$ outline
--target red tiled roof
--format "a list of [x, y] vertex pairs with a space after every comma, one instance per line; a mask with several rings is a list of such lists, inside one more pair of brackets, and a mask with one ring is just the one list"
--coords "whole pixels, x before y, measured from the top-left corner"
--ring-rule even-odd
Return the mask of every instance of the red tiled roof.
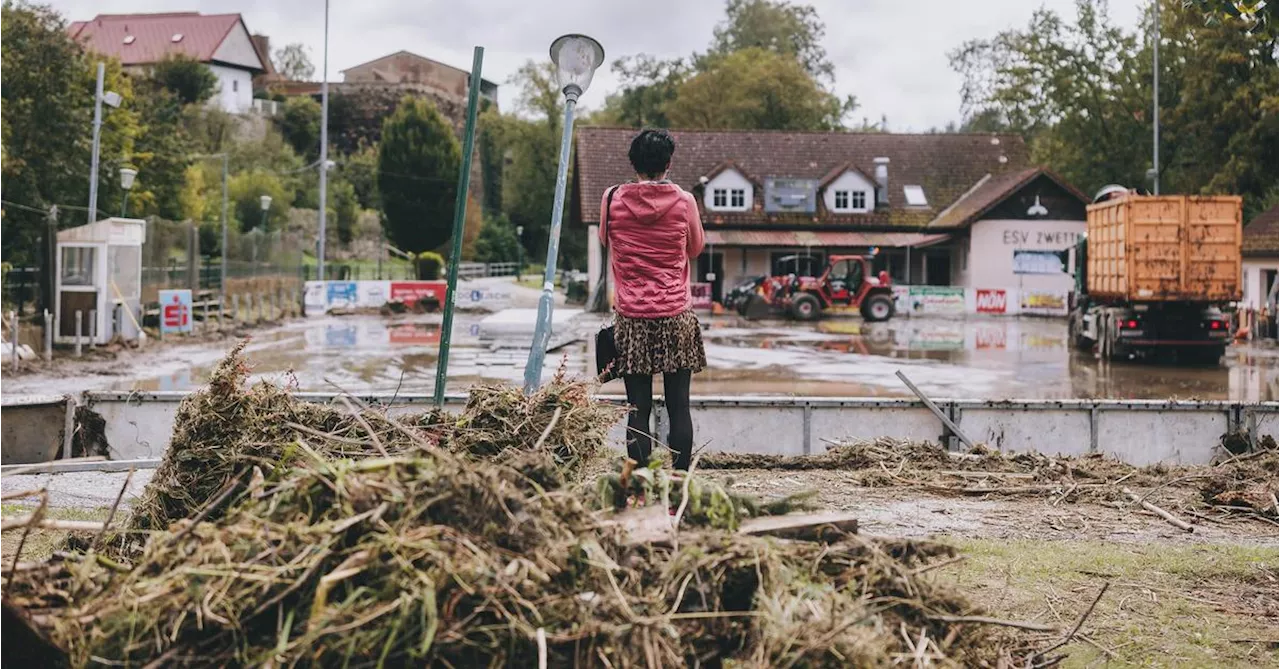
[[813, 246], [829, 248], [838, 247], [869, 247], [878, 246], [891, 248], [928, 246], [950, 238], [949, 234], [855, 232], [731, 230], [713, 230], [706, 231], [706, 244], [713, 245], [779, 247], [802, 247]]
[[1051, 171], [1040, 167], [1032, 167], [1018, 171], [1005, 173], [981, 180], [968, 192], [963, 195], [929, 223], [929, 227], [946, 229], [966, 226], [977, 220], [984, 214], [1039, 176], [1044, 175], [1086, 204], [1090, 201], [1085, 194]]
[[[241, 14], [202, 15], [196, 12], [100, 15], [92, 20], [74, 22], [67, 28], [71, 36], [93, 52], [118, 59], [124, 65], [144, 65], [158, 62], [167, 56], [181, 54], [206, 63], [212, 61], [215, 53], [236, 25], [242, 23]], [[125, 39], [131, 35], [134, 39], [131, 44], [125, 44]], [[182, 38], [174, 43], [173, 36], [181, 34]]]
[[1242, 247], [1245, 254], [1253, 256], [1269, 256], [1274, 258], [1280, 250], [1280, 226], [1278, 226], [1278, 207], [1274, 206], [1257, 216], [1244, 227], [1242, 241]]
[[[1020, 171], [1030, 167], [1027, 147], [1020, 136], [980, 134], [907, 134], [820, 132], [671, 130], [677, 146], [669, 178], [692, 192], [699, 186], [698, 178], [730, 160], [738, 169], [757, 178], [778, 177], [822, 179], [844, 164], [872, 175], [875, 157], [889, 157], [889, 207], [864, 214], [833, 214], [820, 206], [816, 214], [767, 214], [761, 210], [742, 212], [703, 212], [707, 225], [797, 224], [831, 224], [882, 228], [923, 227], [986, 175]], [[575, 168], [579, 221], [594, 222], [598, 215], [600, 195], [610, 186], [634, 177], [626, 155], [635, 129], [584, 126], [577, 131]], [[906, 207], [903, 185], [922, 185], [930, 206]], [[756, 207], [763, 201], [762, 189], [756, 189]]]

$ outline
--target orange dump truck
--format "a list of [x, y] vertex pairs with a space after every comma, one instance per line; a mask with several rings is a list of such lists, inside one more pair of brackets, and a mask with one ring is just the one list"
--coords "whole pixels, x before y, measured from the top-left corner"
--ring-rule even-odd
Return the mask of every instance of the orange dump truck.
[[1087, 210], [1087, 235], [1074, 249], [1075, 288], [1069, 325], [1072, 342], [1080, 349], [1092, 351], [1105, 358], [1136, 358], [1166, 351], [1185, 362], [1218, 362], [1231, 338], [1225, 308], [1241, 296], [1241, 198], [1237, 196], [1145, 196], [1130, 194], [1090, 205]]

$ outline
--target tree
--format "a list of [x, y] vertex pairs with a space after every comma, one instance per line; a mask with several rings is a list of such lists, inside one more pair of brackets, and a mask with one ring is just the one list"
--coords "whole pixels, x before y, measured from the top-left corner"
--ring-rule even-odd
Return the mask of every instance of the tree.
[[277, 229], [288, 219], [288, 211], [293, 202], [293, 195], [275, 174], [261, 169], [255, 169], [237, 174], [231, 178], [228, 185], [231, 213], [239, 223], [238, 229], [245, 232], [261, 227], [263, 222], [263, 214], [260, 197], [267, 194], [273, 198], [266, 216], [266, 231]]
[[517, 92], [515, 108], [520, 114], [503, 116], [500, 124], [495, 122], [493, 128], [508, 157], [502, 180], [504, 211], [512, 224], [524, 226], [526, 247], [532, 256], [545, 251], [549, 240], [550, 215], [554, 204], [554, 193], [561, 132], [562, 96], [558, 90], [550, 64], [536, 64], [529, 60], [508, 82]]
[[292, 43], [276, 51], [274, 55], [274, 64], [276, 71], [290, 81], [310, 81], [316, 70], [309, 57], [309, 49], [302, 43]]
[[183, 54], [170, 54], [151, 67], [149, 76], [162, 87], [174, 93], [183, 105], [205, 102], [217, 92], [219, 85], [217, 77], [207, 65]]
[[612, 63], [612, 70], [619, 79], [620, 89], [606, 98], [605, 107], [587, 120], [588, 124], [619, 125], [634, 127], [671, 127], [666, 108], [676, 99], [680, 86], [690, 74], [690, 68], [683, 59], [662, 60], [644, 53], [617, 59]]
[[134, 187], [130, 192], [130, 211], [138, 215], [155, 215], [170, 220], [184, 218], [181, 196], [184, 186], [186, 168], [190, 161], [189, 156], [197, 152], [194, 141], [186, 129], [183, 105], [175, 93], [155, 83], [144, 79], [139, 82], [137, 94], [139, 113], [138, 135], [129, 159], [139, 171]]
[[284, 104], [282, 113], [277, 122], [281, 133], [294, 151], [310, 162], [318, 158], [322, 109], [320, 104], [308, 96], [297, 96], [291, 98]]
[[353, 186], [359, 205], [363, 209], [380, 209], [380, 203], [377, 190], [377, 175], [378, 151], [376, 146], [369, 144], [362, 144], [358, 150], [345, 156], [338, 162], [343, 178]]
[[[67, 34], [64, 20], [48, 7], [19, 4], [6, 0], [0, 11], [0, 58], [6, 67], [0, 86], [0, 143], [3, 147], [2, 175], [4, 199], [42, 212], [54, 203], [83, 206], [87, 200], [90, 145], [96, 65]], [[122, 96], [122, 106], [104, 113], [101, 140], [101, 168], [99, 172], [99, 208], [105, 212], [117, 209], [108, 202], [108, 194], [119, 195], [117, 168], [131, 149], [137, 126], [137, 115], [129, 79], [123, 76], [118, 62], [107, 61], [106, 86]], [[45, 226], [45, 214], [6, 206], [0, 224], [3, 258], [18, 265], [39, 262], [39, 245]], [[84, 224], [84, 214], [65, 210], [59, 220], [61, 226]]]
[[707, 57], [722, 57], [747, 49], [760, 49], [795, 58], [812, 77], [830, 81], [833, 77], [834, 68], [821, 44], [826, 29], [815, 9], [808, 5], [795, 5], [785, 1], [769, 0], [726, 0], [726, 18], [715, 28], [713, 41]]
[[378, 155], [378, 190], [382, 203], [387, 235], [398, 248], [415, 253], [438, 248], [450, 239], [461, 149], [452, 127], [429, 101], [406, 96], [393, 114], [384, 121]]
[[354, 236], [354, 232], [360, 211], [359, 202], [352, 184], [340, 178], [330, 180], [328, 185], [329, 191], [326, 203], [328, 211], [328, 223], [336, 230], [340, 243], [345, 246], [350, 244]]
[[843, 117], [857, 107], [852, 98], [843, 101], [822, 88], [797, 59], [755, 47], [749, 47], [709, 61], [705, 70], [680, 85], [675, 100], [666, 106], [667, 118], [677, 127], [739, 129], [824, 130], [841, 128]]
[[513, 262], [518, 260], [520, 255], [519, 240], [516, 234], [515, 228], [505, 216], [498, 216], [484, 218], [475, 247], [475, 259], [480, 262], [492, 263], [501, 262]]

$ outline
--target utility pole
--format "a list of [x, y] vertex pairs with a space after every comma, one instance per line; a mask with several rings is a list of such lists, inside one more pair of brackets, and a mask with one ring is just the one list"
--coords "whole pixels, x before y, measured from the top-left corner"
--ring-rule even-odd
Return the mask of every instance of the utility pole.
[[1159, 0], [1153, 0], [1154, 11], [1153, 30], [1153, 153], [1153, 195], [1159, 195], [1159, 172], [1160, 168], [1159, 159], [1159, 45], [1160, 37], [1159, 14]]
[[318, 243], [317, 250], [317, 280], [325, 281], [325, 258], [327, 211], [326, 207], [327, 191], [327, 171], [328, 167], [327, 148], [327, 133], [329, 100], [327, 76], [328, 66], [329, 4], [329, 0], [325, 0], [324, 21], [324, 45], [321, 92], [322, 96], [322, 110], [319, 167], [319, 195], [318, 199], [319, 213]]
[[100, 149], [99, 145], [102, 117], [102, 107], [104, 91], [105, 64], [100, 61], [97, 65], [93, 124], [92, 135], [91, 170], [89, 188], [88, 223], [93, 224], [96, 220], [97, 212], [98, 178]]

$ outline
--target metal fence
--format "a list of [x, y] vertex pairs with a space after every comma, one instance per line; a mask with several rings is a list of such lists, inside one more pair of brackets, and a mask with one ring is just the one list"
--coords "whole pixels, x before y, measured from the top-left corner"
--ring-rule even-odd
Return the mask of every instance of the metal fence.
[[513, 276], [518, 273], [518, 263], [514, 262], [486, 263], [470, 262], [459, 263], [458, 270], [458, 277], [465, 279], [470, 279], [490, 277]]

